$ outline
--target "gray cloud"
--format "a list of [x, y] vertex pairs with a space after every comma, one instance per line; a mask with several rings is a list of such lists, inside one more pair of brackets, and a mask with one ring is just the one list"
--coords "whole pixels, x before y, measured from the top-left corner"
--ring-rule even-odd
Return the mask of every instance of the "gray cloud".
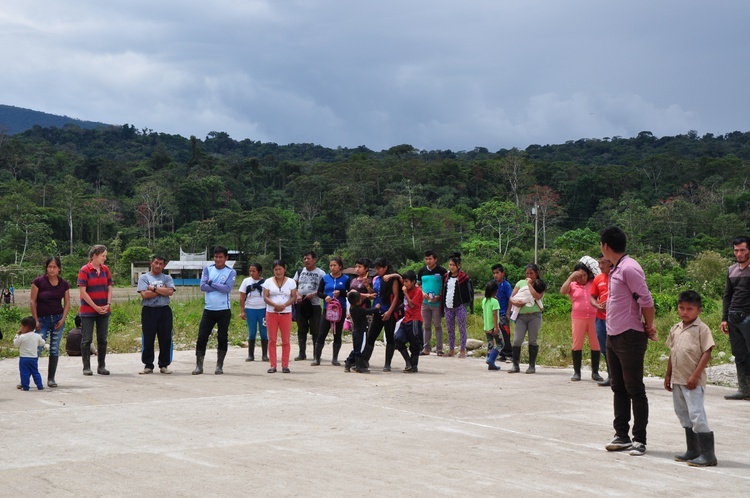
[[662, 136], [690, 131], [719, 133], [745, 130], [750, 105], [745, 87], [744, 23], [750, 7], [738, 2], [677, 1], [612, 3], [591, 1], [546, 2], [416, 0], [365, 2], [329, 1], [99, 2], [45, 0], [6, 6], [0, 16], [0, 43], [14, 49], [4, 51], [5, 69], [0, 74], [5, 104], [118, 124], [127, 123], [164, 132], [203, 137], [210, 131], [225, 131], [233, 137], [282, 143], [313, 142], [332, 147], [365, 145], [377, 150], [406, 142], [423, 149], [454, 149], [518, 147], [616, 135], [633, 136], [645, 129]]

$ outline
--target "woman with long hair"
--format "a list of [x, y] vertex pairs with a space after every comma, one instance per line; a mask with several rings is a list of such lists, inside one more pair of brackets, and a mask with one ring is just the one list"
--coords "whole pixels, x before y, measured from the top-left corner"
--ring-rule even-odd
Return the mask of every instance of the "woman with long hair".
[[373, 288], [377, 294], [374, 304], [380, 306], [380, 312], [373, 315], [373, 319], [367, 333], [365, 351], [362, 355], [367, 366], [374, 350], [375, 341], [383, 330], [385, 334], [386, 344], [385, 360], [383, 371], [391, 372], [391, 363], [395, 350], [394, 334], [398, 316], [397, 307], [402, 304], [403, 298], [401, 291], [401, 277], [384, 257], [379, 257], [373, 263], [376, 273], [373, 283]]
[[467, 328], [467, 318], [470, 309], [473, 313], [473, 305], [474, 293], [470, 278], [461, 268], [461, 254], [456, 252], [449, 258], [448, 271], [443, 278], [443, 287], [442, 291], [444, 312], [448, 335], [449, 351], [445, 356], [452, 357], [455, 353], [455, 328], [457, 322], [460, 335], [459, 358], [466, 358]]
[[[528, 331], [529, 365], [525, 373], [530, 374], [535, 373], [535, 366], [539, 348], [537, 340], [542, 323], [542, 308], [540, 304], [547, 285], [541, 280], [539, 267], [533, 263], [527, 265], [525, 271], [525, 279], [519, 281], [515, 286], [509, 304], [519, 308], [515, 326], [512, 354], [513, 365], [508, 373], [518, 373], [520, 369], [521, 346]], [[527, 291], [532, 299], [531, 303], [517, 297], [523, 288], [524, 295]]]
[[318, 290], [318, 296], [325, 301], [314, 352], [314, 359], [310, 365], [316, 366], [320, 364], [322, 351], [325, 345], [325, 341], [332, 325], [325, 315], [329, 306], [334, 306], [334, 299], [340, 307], [340, 318], [334, 324], [333, 352], [331, 364], [339, 367], [338, 355], [341, 347], [343, 330], [346, 314], [346, 296], [349, 289], [350, 279], [348, 275], [343, 274], [343, 260], [339, 257], [331, 257], [329, 264], [330, 273], [321, 278]]
[[270, 361], [267, 354], [268, 346], [268, 337], [266, 323], [266, 305], [263, 294], [263, 284], [265, 280], [262, 276], [262, 266], [258, 263], [252, 263], [249, 267], [249, 277], [244, 279], [239, 288], [240, 294], [240, 318], [246, 320], [248, 329], [248, 356], [245, 361], [254, 361], [254, 353], [257, 334], [260, 332], [261, 342], [262, 361]]
[[600, 347], [596, 332], [596, 309], [590, 302], [591, 289], [593, 284], [594, 276], [593, 272], [586, 264], [579, 262], [575, 266], [572, 272], [561, 287], [560, 293], [568, 295], [572, 301], [571, 322], [572, 346], [572, 355], [574, 370], [574, 374], [571, 378], [572, 381], [581, 381], [582, 351], [585, 339], [587, 335], [591, 352], [592, 379], [598, 382], [604, 380], [599, 374], [600, 354]]
[[292, 305], [296, 300], [296, 284], [293, 279], [286, 277], [286, 264], [281, 260], [274, 260], [273, 265], [273, 277], [268, 279], [262, 284], [264, 300], [266, 304], [266, 325], [268, 330], [270, 367], [266, 373], [277, 373], [277, 344], [279, 333], [281, 334], [282, 352], [281, 364], [283, 373], [290, 373], [289, 362], [291, 346], [290, 342], [292, 323], [291, 315]]

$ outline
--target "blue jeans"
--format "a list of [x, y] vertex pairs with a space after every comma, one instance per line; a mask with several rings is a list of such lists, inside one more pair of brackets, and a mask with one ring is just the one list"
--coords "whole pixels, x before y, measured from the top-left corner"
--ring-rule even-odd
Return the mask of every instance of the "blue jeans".
[[248, 339], [251, 344], [255, 342], [257, 336], [257, 332], [260, 331], [260, 336], [262, 341], [268, 340], [268, 337], [266, 323], [266, 308], [258, 309], [245, 308], [246, 319], [248, 330]]
[[[38, 317], [41, 327], [37, 332], [46, 341], [48, 335], [50, 335], [50, 350], [49, 355], [55, 357], [59, 356], [59, 348], [65, 327], [64, 324], [58, 329], [53, 328], [62, 318], [62, 314], [43, 316]], [[38, 355], [40, 355], [45, 348], [41, 345], [38, 350]]]
[[606, 325], [606, 320], [597, 317], [595, 320], [596, 335], [598, 340], [601, 353], [606, 359], [606, 344], [607, 340]]

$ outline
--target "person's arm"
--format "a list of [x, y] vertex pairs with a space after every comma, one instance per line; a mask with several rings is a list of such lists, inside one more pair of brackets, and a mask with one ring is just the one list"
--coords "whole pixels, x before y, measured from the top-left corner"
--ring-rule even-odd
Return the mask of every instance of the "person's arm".
[[603, 303], [599, 303], [598, 297], [593, 294], [589, 294], [589, 301], [591, 305], [595, 308], [599, 310], [604, 311], [606, 308]]
[[220, 292], [226, 294], [230, 294], [234, 286], [236, 277], [236, 272], [233, 270], [231, 270], [227, 279], [224, 283], [214, 282], [210, 282], [210, 286], [212, 290]]
[[270, 293], [269, 289], [265, 288], [263, 290], [263, 299], [264, 301], [267, 305], [275, 308], [275, 304], [270, 298]]
[[668, 361], [667, 369], [664, 380], [664, 389], [670, 392], [673, 390], [671, 384], [672, 369], [671, 354]]
[[580, 270], [575, 270], [577, 271], [572, 272], [566, 280], [562, 285], [560, 289], [560, 294], [568, 294], [569, 296], [572, 282], [578, 277]]
[[200, 283], [200, 287], [199, 287], [202, 292], [210, 292], [214, 291], [210, 284], [208, 267], [203, 267]]
[[733, 287], [729, 277], [728, 273], [725, 286], [725, 290], [722, 301], [722, 320], [720, 326], [721, 332], [728, 336], [729, 331], [728, 322], [728, 318], [729, 308], [733, 294]]
[[325, 289], [326, 285], [323, 276], [320, 280], [317, 292], [318, 297], [327, 301], [329, 296], [328, 297], [325, 291]]
[[245, 305], [247, 294], [243, 292], [240, 292], [240, 318], [244, 320], [246, 319]]
[[644, 319], [643, 326], [644, 324], [644, 329], [650, 339], [656, 341], [658, 337], [654, 322], [655, 316], [655, 309], [654, 306], [646, 308], [640, 308]]
[[690, 376], [687, 383], [687, 388], [691, 390], [698, 386], [700, 381], [701, 376], [706, 367], [711, 359], [711, 352], [714, 347], [711, 347], [702, 354], [698, 364], [694, 372]]
[[543, 298], [544, 292], [540, 293], [537, 292], [534, 288], [532, 279], [527, 279], [529, 292], [535, 301]]
[[38, 287], [34, 284], [32, 284], [30, 294], [30, 309], [32, 317], [36, 320], [36, 330], [41, 330], [41, 325], [38, 318], [37, 311], [37, 307]]
[[60, 321], [55, 325], [55, 329], [59, 329], [64, 325], [68, 315], [70, 308], [70, 292], [68, 288], [64, 295], [63, 302], [64, 304], [63, 309], [63, 313]]

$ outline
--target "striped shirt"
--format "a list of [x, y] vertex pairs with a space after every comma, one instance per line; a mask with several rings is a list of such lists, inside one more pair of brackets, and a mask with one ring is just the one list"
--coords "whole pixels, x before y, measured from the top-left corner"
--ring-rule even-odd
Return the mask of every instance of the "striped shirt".
[[[84, 287], [86, 291], [94, 303], [98, 306], [104, 306], [108, 304], [109, 293], [109, 289], [113, 284], [111, 273], [106, 265], [101, 265], [99, 273], [89, 262], [81, 268], [78, 274], [77, 281], [78, 287]], [[79, 312], [79, 315], [85, 317], [98, 316], [97, 312], [83, 300], [81, 300]]]

